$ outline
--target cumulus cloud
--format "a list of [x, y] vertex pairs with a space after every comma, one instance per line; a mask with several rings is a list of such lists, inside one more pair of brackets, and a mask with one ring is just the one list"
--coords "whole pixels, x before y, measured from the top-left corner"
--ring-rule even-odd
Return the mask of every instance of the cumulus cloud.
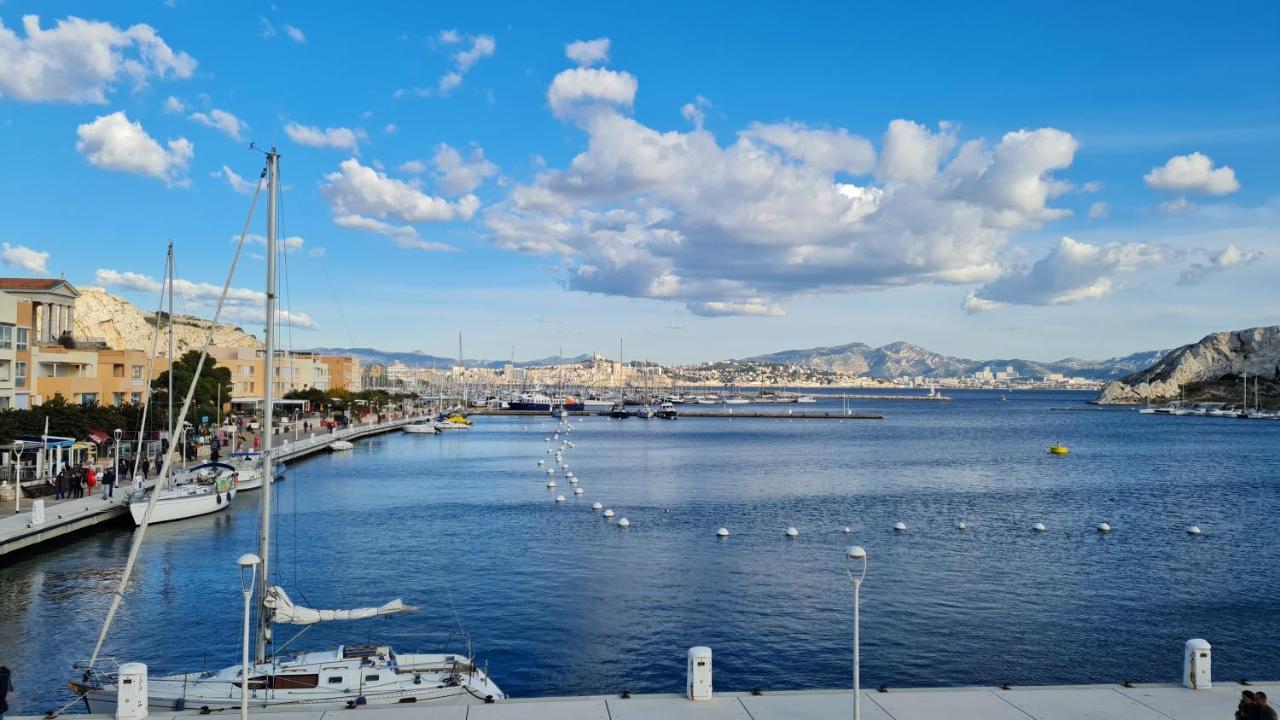
[[436, 170], [439, 187], [446, 195], [455, 196], [472, 192], [482, 185], [485, 179], [497, 173], [499, 167], [487, 159], [482, 148], [476, 146], [465, 160], [458, 150], [445, 143], [441, 143], [436, 146], [432, 162]]
[[[469, 220], [481, 206], [476, 195], [468, 194], [455, 201], [428, 195], [413, 184], [393, 178], [376, 169], [362, 165], [354, 158], [341, 162], [338, 171], [327, 174], [322, 189], [336, 224], [342, 227], [373, 232], [394, 238], [404, 246], [419, 249], [443, 249], [439, 247], [424, 247], [424, 243], [409, 243], [419, 237], [412, 225], [418, 223]], [[403, 225], [393, 225], [388, 220], [397, 221]]]
[[600, 38], [592, 40], [580, 40], [569, 43], [565, 46], [565, 54], [572, 62], [585, 67], [608, 62], [611, 42], [609, 38]]
[[[253, 289], [231, 287], [228, 291], [222, 315], [222, 320], [237, 322], [262, 322], [265, 317], [265, 293]], [[181, 297], [184, 307], [190, 312], [210, 316], [215, 311], [223, 286], [178, 278], [173, 281], [174, 293]], [[163, 285], [162, 281], [144, 274], [105, 268], [96, 270], [94, 284], [106, 289], [129, 292], [159, 293]], [[277, 310], [277, 321], [297, 328], [317, 330], [320, 326], [305, 313], [296, 312], [291, 315], [287, 311]]]
[[1154, 168], [1144, 176], [1145, 184], [1154, 189], [1167, 192], [1187, 193], [1220, 196], [1236, 192], [1240, 187], [1233, 169], [1227, 166], [1215, 168], [1213, 160], [1208, 156], [1197, 151], [1188, 155], [1174, 156], [1162, 166]]
[[426, 171], [427, 167], [421, 160], [410, 160], [400, 165], [398, 169], [403, 173], [410, 174], [420, 174]]
[[50, 256], [49, 252], [35, 250], [22, 245], [12, 246], [6, 242], [0, 248], [0, 259], [5, 265], [23, 270], [34, 275], [48, 275], [47, 263]]
[[298, 44], [304, 44], [306, 41], [306, 37], [303, 31], [295, 26], [286, 24], [283, 27], [285, 33], [288, 38]]
[[194, 145], [184, 138], [171, 139], [166, 142], [167, 149], [147, 134], [139, 122], [131, 122], [122, 110], [108, 115], [97, 117], [93, 122], [80, 125], [77, 129], [78, 141], [75, 148], [92, 164], [102, 169], [132, 173], [160, 179], [170, 186], [186, 186], [190, 181], [184, 177], [189, 163], [194, 156]]
[[[279, 246], [284, 248], [288, 252], [293, 252], [303, 249], [305, 242], [303, 238], [299, 236], [289, 236], [282, 238], [278, 238]], [[245, 236], [246, 244], [252, 245], [265, 246], [266, 242], [266, 237], [262, 235], [254, 233], [250, 233]], [[232, 243], [239, 243], [240, 235], [233, 235], [229, 238]]]
[[177, 114], [185, 111], [187, 107], [185, 102], [174, 96], [168, 96], [162, 105], [163, 112], [170, 114]]
[[1194, 212], [1199, 206], [1195, 203], [1190, 201], [1184, 196], [1180, 196], [1171, 200], [1160, 203], [1157, 207], [1160, 212], [1170, 215], [1180, 215]]
[[492, 56], [496, 50], [496, 41], [491, 35], [468, 35], [464, 38], [455, 30], [442, 31], [438, 37], [442, 44], [455, 44], [465, 40], [469, 45], [464, 49], [457, 51], [451, 57], [454, 67], [442, 76], [438, 84], [438, 90], [442, 95], [446, 95], [461, 84], [465, 76], [472, 67], [482, 59]]
[[1118, 275], [1164, 264], [1176, 258], [1176, 253], [1167, 247], [1145, 243], [1113, 243], [1105, 245], [1095, 245], [1063, 237], [1057, 246], [1030, 267], [1013, 268], [1001, 278], [984, 285], [969, 296], [962, 307], [970, 313], [993, 309], [1005, 303], [1044, 306], [1063, 305], [1104, 297], [1113, 293], [1118, 287]]
[[242, 139], [242, 134], [249, 126], [243, 121], [230, 112], [219, 109], [212, 109], [209, 113], [197, 112], [190, 115], [188, 119], [199, 124], [215, 129], [227, 136], [238, 141]]
[[0, 20], [0, 95], [22, 101], [37, 102], [106, 103], [108, 95], [120, 81], [128, 81], [135, 90], [145, 87], [150, 79], [186, 79], [194, 74], [198, 62], [185, 52], [174, 52], [150, 25], [137, 24], [121, 29], [109, 23], [72, 17], [58, 20], [51, 29], [41, 29], [38, 15], [26, 15], [21, 19], [25, 38], [21, 38]]
[[1019, 233], [1070, 214], [1052, 203], [1073, 185], [1054, 176], [1071, 165], [1079, 143], [1068, 133], [1052, 128], [1015, 130], [993, 141], [960, 139], [957, 127], [945, 123], [934, 129], [905, 119], [892, 121], [878, 144], [840, 128], [814, 128], [795, 122], [750, 124], [726, 144], [697, 127], [685, 132], [653, 128], [628, 116], [638, 85], [630, 74], [597, 68], [573, 68], [556, 75], [547, 93], [550, 110], [583, 132], [585, 148], [564, 167], [542, 169], [533, 181], [518, 185], [482, 215], [487, 239], [501, 248], [558, 258], [570, 290], [683, 302], [690, 311], [709, 315], [774, 313], [793, 294], [855, 291], [925, 283], [972, 284], [991, 282], [1005, 274], [1006, 249]]
[[227, 165], [222, 165], [220, 170], [209, 173], [211, 177], [225, 179], [229, 186], [237, 193], [247, 194], [255, 188], [256, 184], [246, 180], [232, 170]]
[[1104, 219], [1108, 217], [1109, 213], [1109, 208], [1107, 203], [1102, 201], [1096, 201], [1090, 204], [1087, 214], [1089, 219]]
[[1233, 267], [1242, 267], [1255, 263], [1265, 255], [1262, 251], [1250, 250], [1243, 250], [1233, 244], [1230, 244], [1218, 252], [1203, 252], [1207, 257], [1202, 261], [1191, 264], [1181, 275], [1178, 284], [1186, 286], [1198, 284], [1211, 275], [1218, 273]]
[[359, 143], [366, 139], [367, 135], [363, 129], [351, 129], [344, 127], [335, 127], [321, 128], [314, 126], [307, 126], [292, 122], [285, 126], [286, 135], [293, 141], [301, 145], [313, 147], [325, 147], [348, 150], [354, 153], [358, 151]]
[[638, 86], [636, 78], [628, 73], [596, 68], [576, 68], [560, 72], [553, 80], [548, 92], [548, 102], [556, 116], [565, 117], [577, 105], [606, 104], [629, 107], [633, 105]]

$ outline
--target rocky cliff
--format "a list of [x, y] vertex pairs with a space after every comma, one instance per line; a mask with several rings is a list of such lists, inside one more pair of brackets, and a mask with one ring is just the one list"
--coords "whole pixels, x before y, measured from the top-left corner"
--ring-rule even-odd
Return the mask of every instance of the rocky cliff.
[[1207, 396], [1215, 399], [1222, 394], [1216, 386], [1223, 383], [1234, 384], [1239, 392], [1239, 377], [1247, 373], [1249, 377], [1260, 378], [1270, 388], [1280, 379], [1280, 325], [1211, 334], [1196, 343], [1181, 347], [1171, 352], [1153, 366], [1110, 383], [1103, 388], [1098, 399], [1098, 403], [1129, 403], [1178, 399], [1184, 387], [1188, 389], [1188, 400], [1202, 399], [1190, 393], [1194, 390], [1203, 390]]
[[[154, 330], [154, 313], [141, 311], [128, 301], [99, 288], [82, 286], [75, 306], [75, 336], [85, 338], [101, 338], [113, 349], [151, 350]], [[176, 315], [174, 325], [176, 355], [201, 347], [210, 326], [215, 326], [213, 346], [221, 347], [258, 347], [261, 343], [255, 338], [234, 325], [213, 323], [192, 316]], [[162, 336], [159, 348], [161, 355], [167, 351], [167, 340]]]

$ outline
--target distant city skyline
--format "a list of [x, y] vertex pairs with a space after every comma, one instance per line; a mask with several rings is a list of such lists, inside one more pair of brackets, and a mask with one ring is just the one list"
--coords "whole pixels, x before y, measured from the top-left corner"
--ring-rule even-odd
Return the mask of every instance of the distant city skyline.
[[[93, 5], [9, 0], [0, 5], [0, 275], [65, 277], [76, 285], [100, 285], [151, 311], [169, 237], [176, 243], [181, 311], [207, 316], [222, 280], [263, 159], [247, 145], [278, 145], [283, 155], [282, 288], [292, 347], [364, 347], [452, 356], [461, 330], [468, 357], [525, 359], [596, 352], [614, 356], [621, 336], [627, 356], [671, 365], [857, 342], [878, 346], [901, 340], [956, 358], [1100, 359], [1189, 344], [1212, 332], [1280, 323], [1280, 167], [1280, 5], [1258, 2], [1211, 9], [1185, 1], [1152, 8], [1096, 3], [1018, 9], [814, 6], [801, 13], [720, 3], [607, 7], [586, 3], [539, 7], [500, 3], [419, 10], [373, 5], [353, 14], [304, 3], [249, 3], [235, 11], [178, 0]], [[225, 319], [261, 336], [261, 203], [248, 256], [235, 281], [239, 299]]]

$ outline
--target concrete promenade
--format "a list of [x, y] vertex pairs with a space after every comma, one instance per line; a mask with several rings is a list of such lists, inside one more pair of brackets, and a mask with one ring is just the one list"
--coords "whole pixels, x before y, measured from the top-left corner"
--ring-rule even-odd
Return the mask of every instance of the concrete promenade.
[[[43, 543], [70, 536], [112, 522], [126, 518], [129, 512], [124, 499], [132, 485], [128, 484], [122, 487], [118, 485], [111, 500], [102, 499], [100, 486], [95, 486], [93, 494], [80, 499], [54, 500], [51, 495], [45, 498], [44, 523], [33, 523], [31, 498], [21, 498], [23, 512], [13, 512], [12, 500], [0, 511], [0, 560], [11, 553], [33, 549]], [[276, 435], [274, 455], [281, 462], [290, 462], [315, 453], [327, 451], [327, 446], [336, 440], [352, 441], [397, 429], [412, 420], [405, 418], [376, 423], [353, 425], [333, 433], [322, 432], [308, 433], [297, 431]], [[200, 458], [198, 462], [207, 462], [207, 456]]]
[[[861, 716], [866, 720], [1210, 720], [1232, 718], [1242, 689], [1261, 690], [1274, 698], [1280, 698], [1280, 682], [1253, 683], [1247, 687], [1227, 682], [1206, 690], [1191, 690], [1175, 685], [1099, 685], [1018, 687], [1007, 690], [981, 687], [891, 690], [883, 693], [873, 690], [862, 691]], [[624, 700], [619, 695], [513, 700], [490, 704], [438, 706], [412, 704], [323, 711], [309, 710], [263, 713], [250, 709], [251, 717], [281, 717], [290, 720], [338, 720], [355, 717], [364, 720], [845, 720], [852, 717], [851, 690], [771, 691], [755, 696], [747, 693], [716, 693], [713, 699], [693, 702], [680, 695], [636, 695]], [[149, 714], [149, 720], [188, 718], [199, 713], [166, 711]], [[81, 716], [87, 720], [115, 720], [110, 715]], [[238, 710], [216, 712], [213, 716], [237, 717]], [[41, 720], [41, 715], [20, 720]]]

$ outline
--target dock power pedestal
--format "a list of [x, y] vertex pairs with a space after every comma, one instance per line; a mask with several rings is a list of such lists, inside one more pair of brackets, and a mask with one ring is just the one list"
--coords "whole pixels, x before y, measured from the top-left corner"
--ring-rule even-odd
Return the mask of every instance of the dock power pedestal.
[[147, 685], [148, 669], [144, 663], [129, 662], [120, 664], [117, 673], [117, 701], [116, 720], [144, 720], [148, 715], [148, 689]]
[[688, 649], [687, 682], [687, 692], [689, 700], [707, 700], [712, 698], [713, 691], [712, 680], [712, 649], [704, 646], [698, 646]]
[[1183, 682], [1184, 686], [1191, 689], [1210, 689], [1212, 685], [1211, 660], [1211, 645], [1205, 639], [1191, 639], [1185, 642], [1184, 651], [1184, 659]]

